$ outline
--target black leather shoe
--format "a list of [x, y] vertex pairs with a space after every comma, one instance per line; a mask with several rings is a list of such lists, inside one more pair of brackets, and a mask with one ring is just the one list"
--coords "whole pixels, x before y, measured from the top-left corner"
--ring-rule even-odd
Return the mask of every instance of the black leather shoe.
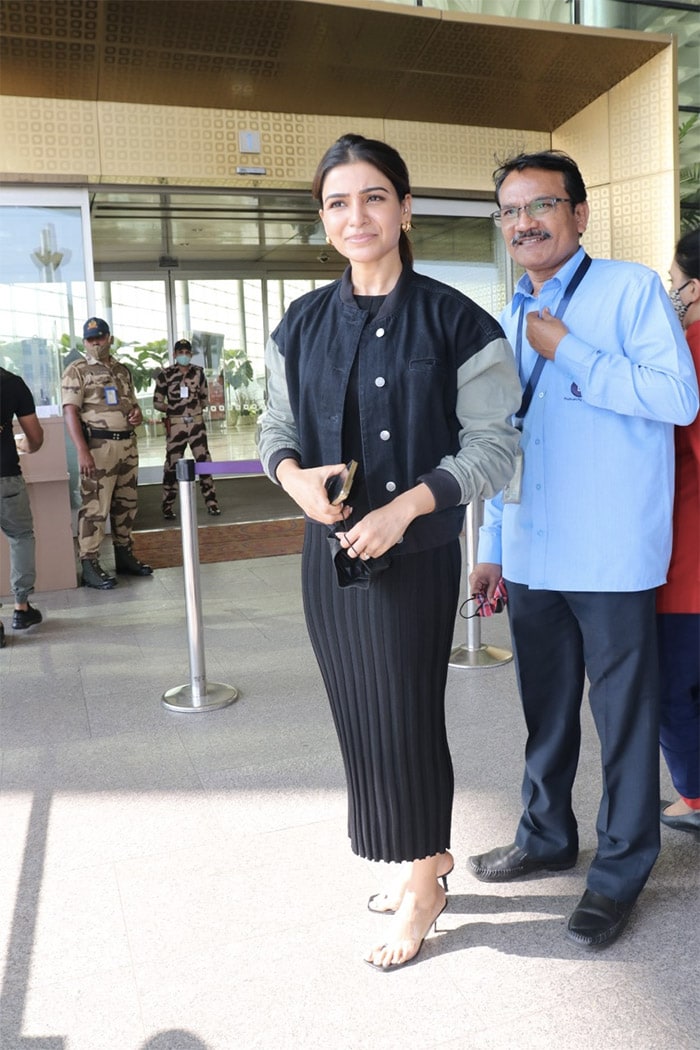
[[36, 625], [42, 622], [42, 615], [40, 611], [27, 602], [27, 610], [21, 610], [15, 609], [13, 613], [12, 626], [13, 630], [22, 630]]
[[660, 802], [660, 819], [663, 824], [675, 830], [684, 831], [694, 833], [700, 833], [700, 810], [696, 810], [686, 814], [678, 815], [666, 815], [664, 811], [667, 807], [671, 805], [671, 802], [665, 800]]
[[472, 874], [481, 881], [510, 881], [541, 870], [556, 871], [569, 869], [576, 864], [577, 855], [543, 858], [531, 856], [514, 843], [507, 846], [496, 848], [484, 854], [468, 857], [468, 865]]
[[635, 902], [626, 903], [617, 901], [587, 889], [570, 917], [567, 927], [567, 937], [580, 946], [590, 948], [601, 948], [615, 940], [625, 927]]

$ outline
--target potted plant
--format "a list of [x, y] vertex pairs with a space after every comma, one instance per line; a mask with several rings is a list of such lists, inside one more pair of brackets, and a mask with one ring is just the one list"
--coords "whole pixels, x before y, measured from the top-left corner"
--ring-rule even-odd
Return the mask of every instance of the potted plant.
[[[151, 394], [156, 375], [167, 363], [167, 338], [142, 345], [124, 345], [115, 340], [114, 356], [129, 369], [137, 395]], [[141, 405], [145, 422], [136, 430], [143, 433], [149, 430], [155, 436], [162, 428], [162, 419], [152, 410], [152, 401], [149, 400], [147, 405]], [[143, 398], [139, 398], [140, 404]]]
[[236, 425], [246, 405], [245, 389], [253, 380], [253, 367], [245, 350], [241, 348], [224, 350], [223, 354], [222, 369], [226, 386], [230, 388], [230, 392], [227, 401], [229, 408], [229, 420], [232, 425]]

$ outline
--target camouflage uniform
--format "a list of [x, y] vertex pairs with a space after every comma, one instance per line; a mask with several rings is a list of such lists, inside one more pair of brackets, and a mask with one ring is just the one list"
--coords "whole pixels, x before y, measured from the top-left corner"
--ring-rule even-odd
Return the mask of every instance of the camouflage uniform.
[[[82, 477], [80, 485], [82, 505], [78, 515], [78, 542], [80, 559], [97, 559], [103, 538], [108, 514], [111, 521], [112, 540], [115, 548], [129, 548], [137, 506], [138, 449], [133, 426], [127, 422], [128, 415], [138, 406], [129, 369], [111, 357], [104, 363], [90, 357], [73, 362], [66, 368], [62, 378], [62, 403], [77, 406], [83, 424], [88, 427], [113, 432], [129, 433], [128, 437], [119, 439], [90, 436], [86, 438], [90, 452], [95, 462], [96, 472], [93, 478]], [[116, 388], [116, 404], [108, 404], [106, 388]]]
[[[174, 364], [157, 374], [153, 402], [154, 408], [158, 411], [165, 413], [166, 441], [166, 457], [164, 465], [162, 510], [166, 514], [171, 513], [177, 493], [176, 464], [184, 455], [188, 445], [196, 462], [211, 462], [203, 413], [208, 403], [208, 387], [204, 371], [200, 366], [189, 364], [186, 369]], [[201, 493], [208, 510], [218, 511], [217, 495], [211, 475], [199, 475]], [[187, 387], [187, 396], [182, 397], [182, 390]]]

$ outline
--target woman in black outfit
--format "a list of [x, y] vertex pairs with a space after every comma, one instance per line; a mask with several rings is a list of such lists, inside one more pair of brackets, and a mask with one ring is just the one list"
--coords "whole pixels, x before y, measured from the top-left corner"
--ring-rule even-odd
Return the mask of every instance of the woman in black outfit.
[[[260, 422], [259, 449], [265, 471], [299, 504], [307, 519], [301, 567], [306, 624], [328, 693], [346, 771], [351, 847], [369, 860], [411, 863], [392, 894], [370, 900], [371, 909], [395, 914], [386, 941], [370, 950], [365, 959], [380, 970], [394, 969], [414, 959], [447, 899], [438, 879], [453, 867], [449, 852], [453, 777], [445, 726], [444, 695], [460, 581], [460, 535], [466, 502], [495, 494], [511, 477], [518, 436], [509, 421], [521, 398], [511, 350], [497, 322], [457, 290], [414, 272], [408, 232], [412, 226], [409, 176], [401, 156], [388, 144], [346, 134], [326, 151], [312, 184], [328, 240], [350, 263], [341, 279], [293, 302], [267, 344], [268, 407]], [[326, 485], [351, 459], [359, 463], [349, 496], [340, 504], [331, 503]]]

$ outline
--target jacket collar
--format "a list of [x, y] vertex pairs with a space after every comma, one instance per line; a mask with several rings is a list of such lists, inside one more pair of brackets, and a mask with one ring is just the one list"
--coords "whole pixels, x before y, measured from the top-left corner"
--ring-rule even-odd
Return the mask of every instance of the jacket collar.
[[[410, 264], [404, 264], [401, 275], [393, 289], [389, 292], [374, 319], [375, 322], [381, 318], [394, 313], [400, 306], [408, 295], [414, 272]], [[351, 268], [349, 265], [344, 272], [340, 284], [340, 297], [343, 305], [358, 309], [354, 299], [351, 275]]]

